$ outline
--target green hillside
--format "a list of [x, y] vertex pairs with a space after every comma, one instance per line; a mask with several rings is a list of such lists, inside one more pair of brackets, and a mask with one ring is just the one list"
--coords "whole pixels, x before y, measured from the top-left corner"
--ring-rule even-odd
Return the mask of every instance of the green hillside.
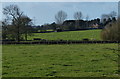
[[[118, 45], [116, 44], [84, 44], [58, 45], [24, 45], [20, 44], [22, 45], [3, 45], [2, 61], [3, 61], [2, 65], [3, 67], [2, 76], [5, 77], [56, 77], [54, 76], [63, 77], [101, 77], [105, 76], [110, 77], [116, 77], [120, 75], [117, 75], [118, 67], [118, 59], [117, 50], [116, 50]], [[111, 50], [111, 49], [115, 49], [116, 51]]]
[[59, 39], [66, 40], [81, 40], [87, 38], [90, 40], [94, 40], [92, 39], [97, 40], [101, 40], [100, 35], [101, 30], [85, 30], [83, 31], [72, 31], [58, 32], [44, 33], [36, 33], [32, 34], [35, 36], [30, 36], [28, 39], [32, 40], [34, 38], [38, 38], [50, 40], [61, 40]]

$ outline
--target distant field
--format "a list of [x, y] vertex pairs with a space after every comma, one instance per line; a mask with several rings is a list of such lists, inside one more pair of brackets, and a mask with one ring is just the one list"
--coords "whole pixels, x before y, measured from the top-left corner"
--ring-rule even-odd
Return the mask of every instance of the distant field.
[[69, 45], [65, 44], [67, 45], [3, 45], [3, 65], [3, 74], [2, 72], [3, 77], [53, 77], [57, 76], [64, 77], [100, 77], [105, 76], [110, 77], [114, 77], [118, 76], [117, 73], [118, 69], [118, 65], [117, 61], [118, 57], [117, 54], [117, 50], [110, 50], [113, 49], [117, 49], [117, 44], [74, 44]]
[[66, 40], [81, 40], [87, 38], [90, 40], [94, 40], [92, 39], [97, 40], [101, 40], [100, 35], [101, 30], [85, 30], [83, 31], [70, 31], [62, 32], [58, 32], [44, 33], [34, 33], [34, 36], [30, 36], [28, 39], [32, 40], [34, 38], [38, 38], [52, 40], [61, 40], [59, 39]]

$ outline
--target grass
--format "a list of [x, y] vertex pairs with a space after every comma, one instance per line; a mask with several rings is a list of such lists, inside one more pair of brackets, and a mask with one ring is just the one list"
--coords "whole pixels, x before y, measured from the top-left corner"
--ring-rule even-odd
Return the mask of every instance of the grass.
[[3, 45], [3, 62], [2, 67], [3, 65], [3, 71], [2, 76], [5, 77], [54, 77], [58, 76], [63, 77], [100, 77], [104, 76], [111, 77], [117, 77], [118, 66], [117, 59], [118, 58], [116, 50], [110, 50], [113, 49], [117, 49], [117, 44], [72, 44], [70, 45]]
[[82, 31], [73, 31], [59, 32], [45, 33], [34, 33], [34, 36], [27, 37], [29, 38], [27, 39], [32, 40], [34, 38], [39, 38], [51, 40], [60, 40], [58, 39], [67, 40], [81, 40], [87, 38], [91, 40], [93, 39], [97, 40], [101, 40], [100, 35], [101, 30], [86, 30]]

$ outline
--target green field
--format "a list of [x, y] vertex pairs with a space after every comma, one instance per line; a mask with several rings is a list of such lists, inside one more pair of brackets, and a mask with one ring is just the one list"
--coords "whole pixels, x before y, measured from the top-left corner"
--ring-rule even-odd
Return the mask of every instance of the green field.
[[58, 76], [63, 77], [100, 77], [104, 76], [111, 77], [117, 77], [118, 65], [117, 60], [118, 56], [117, 54], [117, 50], [111, 50], [113, 49], [117, 49], [117, 44], [84, 44], [58, 45], [24, 45], [20, 44], [22, 45], [3, 45], [3, 65], [3, 74], [2, 72], [3, 77], [54, 77]]
[[32, 40], [34, 38], [38, 38], [50, 40], [61, 40], [59, 39], [66, 40], [82, 40], [86, 38], [90, 39], [88, 40], [94, 40], [92, 39], [97, 40], [101, 40], [100, 35], [101, 30], [85, 30], [83, 31], [73, 31], [59, 32], [43, 33], [36, 33], [32, 34], [35, 36], [31, 36], [27, 38], [30, 40]]

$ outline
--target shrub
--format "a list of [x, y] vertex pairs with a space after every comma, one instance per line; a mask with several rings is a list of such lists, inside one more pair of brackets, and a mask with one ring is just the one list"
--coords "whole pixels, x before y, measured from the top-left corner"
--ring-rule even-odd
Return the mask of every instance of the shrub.
[[110, 23], [111, 24], [106, 25], [104, 29], [103, 29], [101, 33], [101, 37], [103, 40], [112, 41], [120, 41], [120, 20], [118, 20], [118, 21]]

